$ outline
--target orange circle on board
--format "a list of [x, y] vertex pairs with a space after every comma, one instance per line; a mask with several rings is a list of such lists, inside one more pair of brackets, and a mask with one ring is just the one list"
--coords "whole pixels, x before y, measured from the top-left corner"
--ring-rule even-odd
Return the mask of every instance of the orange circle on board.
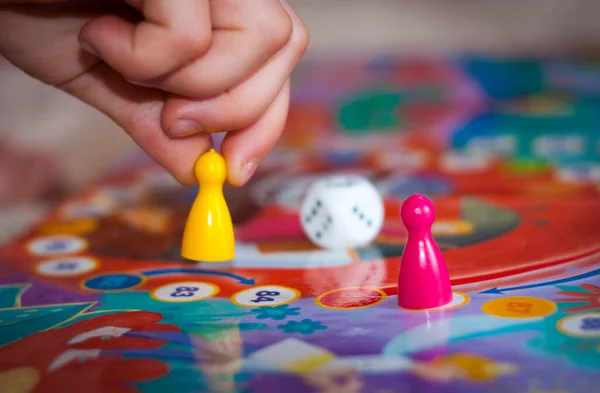
[[510, 297], [499, 298], [487, 301], [481, 307], [484, 312], [490, 315], [498, 317], [522, 319], [544, 317], [554, 313], [557, 308], [555, 303], [549, 300], [535, 297], [525, 296], [508, 296]]
[[387, 295], [380, 289], [364, 287], [352, 287], [348, 288], [340, 288], [322, 294], [315, 299], [315, 303], [322, 307], [330, 309], [343, 310], [364, 308], [376, 305], [384, 300]]
[[37, 233], [42, 236], [57, 235], [83, 235], [95, 231], [98, 226], [98, 221], [94, 219], [75, 219], [77, 220], [59, 221], [52, 221], [41, 224], [37, 230]]

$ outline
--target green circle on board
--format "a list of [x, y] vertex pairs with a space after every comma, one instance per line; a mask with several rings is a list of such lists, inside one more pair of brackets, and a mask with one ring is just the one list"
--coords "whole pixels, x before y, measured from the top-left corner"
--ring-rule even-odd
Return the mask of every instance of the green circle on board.
[[539, 158], [516, 158], [507, 162], [507, 169], [510, 173], [522, 175], [530, 175], [542, 173], [548, 170], [552, 166], [547, 160]]
[[397, 130], [401, 124], [401, 120], [398, 109], [403, 100], [401, 93], [393, 91], [373, 89], [362, 91], [350, 97], [343, 102], [338, 112], [338, 120], [341, 127], [348, 133], [358, 135], [374, 131], [381, 132], [388, 132]]

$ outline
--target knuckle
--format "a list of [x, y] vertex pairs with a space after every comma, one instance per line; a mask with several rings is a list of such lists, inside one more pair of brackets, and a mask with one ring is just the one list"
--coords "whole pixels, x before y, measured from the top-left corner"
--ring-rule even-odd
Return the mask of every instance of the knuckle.
[[151, 63], [133, 58], [132, 58], [127, 65], [121, 67], [120, 72], [126, 80], [134, 83], [135, 84], [141, 85], [145, 82], [148, 82], [155, 78], [159, 77], [162, 73], [162, 70], [150, 65]]
[[263, 18], [257, 27], [258, 33], [265, 46], [270, 50], [275, 52], [284, 47], [290, 40], [292, 36], [294, 28], [291, 18], [286, 12], [282, 12], [271, 18]]
[[125, 77], [132, 80], [145, 81], [150, 81], [164, 76], [180, 66], [193, 60], [203, 55], [208, 51], [211, 44], [211, 35], [201, 31], [197, 31], [173, 32], [169, 39], [164, 41], [157, 47], [157, 45], [141, 47], [132, 55], [130, 60], [123, 68], [122, 72]]
[[203, 55], [208, 52], [212, 42], [212, 33], [203, 29], [191, 29], [189, 30], [184, 30], [177, 33], [174, 41], [176, 46], [180, 50], [187, 55], [193, 55], [194, 57]]
[[301, 57], [306, 51], [308, 47], [310, 40], [308, 30], [303, 24], [297, 24], [294, 28], [294, 47], [298, 52]]
[[262, 113], [261, 108], [265, 105], [259, 100], [253, 100], [249, 101], [235, 94], [228, 94], [221, 103], [223, 111], [228, 114], [230, 114], [227, 118], [227, 123], [225, 128], [231, 130], [236, 130], [244, 128], [255, 122], [259, 118]]

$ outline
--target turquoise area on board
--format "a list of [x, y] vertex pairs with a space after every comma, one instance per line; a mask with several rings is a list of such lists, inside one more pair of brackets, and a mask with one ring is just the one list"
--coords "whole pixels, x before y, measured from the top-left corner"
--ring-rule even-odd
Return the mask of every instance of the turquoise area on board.
[[478, 82], [479, 86], [489, 98], [501, 99], [534, 94], [542, 92], [544, 88], [544, 79], [543, 64], [537, 61], [510, 59], [500, 59], [477, 57], [465, 57], [460, 63], [464, 70], [473, 78]]
[[7, 285], [0, 287], [0, 309], [16, 307], [20, 300], [20, 295], [26, 287], [25, 285]]
[[316, 321], [308, 318], [306, 318], [299, 321], [295, 321], [291, 320], [284, 324], [278, 325], [277, 328], [288, 334], [292, 334], [297, 333], [305, 335], [309, 335], [314, 333], [318, 331], [327, 329], [327, 326], [323, 325], [320, 321]]
[[29, 335], [43, 331], [61, 324], [73, 318], [80, 313], [90, 307], [94, 303], [79, 303], [75, 304], [44, 306], [22, 307], [16, 308], [0, 309], [0, 346], [4, 345]]
[[300, 315], [301, 308], [297, 307], [292, 307], [288, 304], [282, 304], [284, 305], [272, 306], [265, 306], [256, 308], [251, 310], [251, 313], [256, 315], [256, 319], [271, 319], [276, 321], [280, 321], [285, 319], [289, 316], [296, 316]]
[[[569, 316], [576, 315], [576, 313], [565, 311], [574, 305], [574, 303], [557, 303], [558, 309], [555, 313], [549, 316], [542, 321], [542, 326], [541, 333], [532, 339], [527, 344], [527, 348], [542, 357], [556, 357], [564, 359], [577, 366], [596, 370], [600, 369], [600, 333], [592, 337], [580, 338], [567, 335], [563, 333], [556, 328], [557, 323], [563, 318]], [[600, 312], [600, 308], [596, 307], [595, 312]], [[598, 327], [600, 328], [600, 321], [598, 321]]]
[[[246, 373], [233, 371], [229, 374], [224, 372], [213, 375], [203, 373], [199, 371], [197, 365], [187, 362], [167, 361], [170, 368], [170, 373], [162, 379], [136, 384], [144, 393], [162, 393], [166, 392], [189, 393], [220, 391], [230, 393], [239, 392], [243, 392], [244, 383], [250, 379], [251, 375]], [[224, 391], [224, 387], [229, 388]]]
[[596, 125], [600, 119], [600, 99], [595, 97], [564, 98], [536, 96], [496, 104], [492, 107], [486, 109], [470, 120], [454, 130], [450, 143], [452, 147], [460, 149], [481, 148], [518, 159], [517, 163], [534, 162], [539, 165], [548, 165], [549, 163], [572, 164], [589, 161], [596, 162], [600, 161], [600, 133], [597, 132]]
[[560, 291], [571, 292], [576, 292], [590, 294], [590, 292], [580, 286], [566, 285], [556, 285], [554, 286], [560, 290]]

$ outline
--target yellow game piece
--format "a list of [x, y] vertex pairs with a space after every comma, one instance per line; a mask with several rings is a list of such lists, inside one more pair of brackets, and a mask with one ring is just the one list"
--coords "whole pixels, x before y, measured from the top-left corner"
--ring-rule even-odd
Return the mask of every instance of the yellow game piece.
[[199, 184], [199, 192], [193, 204], [184, 230], [181, 254], [184, 258], [196, 261], [207, 262], [225, 262], [233, 259], [235, 250], [233, 225], [228, 207], [223, 194], [223, 186], [227, 176], [227, 169], [225, 160], [222, 155], [212, 150], [200, 156], [194, 167], [194, 172]]

